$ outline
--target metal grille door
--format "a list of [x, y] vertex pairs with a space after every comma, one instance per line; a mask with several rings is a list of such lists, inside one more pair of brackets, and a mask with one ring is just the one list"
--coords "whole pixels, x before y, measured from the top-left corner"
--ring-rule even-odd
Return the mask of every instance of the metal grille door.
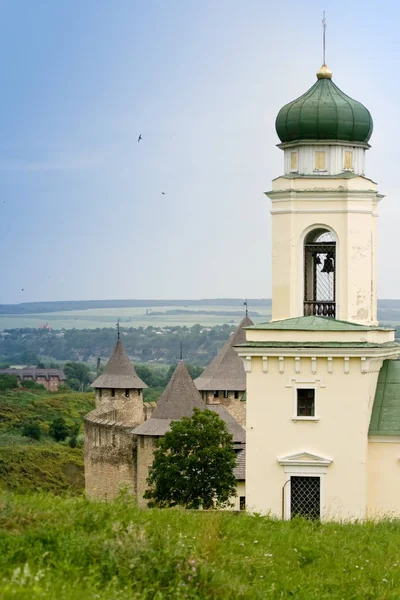
[[310, 519], [320, 519], [320, 477], [305, 477], [292, 476], [290, 480], [291, 494], [291, 518], [297, 516]]

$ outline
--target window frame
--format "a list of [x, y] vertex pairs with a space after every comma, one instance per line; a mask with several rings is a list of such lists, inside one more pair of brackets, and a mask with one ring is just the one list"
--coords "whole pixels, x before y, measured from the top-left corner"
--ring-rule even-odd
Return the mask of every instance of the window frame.
[[125, 393], [125, 398], [130, 398], [130, 389], [125, 389], [124, 395]]
[[[315, 150], [314, 157], [314, 171], [321, 172], [326, 172], [327, 170], [327, 152], [324, 150]], [[323, 158], [323, 167], [319, 166], [318, 167], [319, 158]]]
[[290, 165], [290, 172], [295, 172], [297, 173], [299, 169], [298, 167], [299, 155], [298, 151], [297, 150], [295, 151], [290, 151], [290, 157], [289, 161]]
[[111, 397], [112, 397], [114, 398], [116, 394], [115, 388], [112, 388], [111, 391]]
[[219, 398], [219, 390], [214, 390], [213, 392], [213, 396], [215, 399]]
[[[343, 170], [346, 171], [353, 172], [354, 170], [354, 154], [353, 150], [344, 150], [343, 161]], [[351, 166], [346, 166], [346, 159], [347, 155], [350, 155], [351, 161], [350, 159]]]
[[[318, 407], [317, 400], [317, 385], [312, 383], [305, 383], [303, 384], [297, 384], [293, 386], [293, 414], [292, 419], [294, 422], [301, 421], [316, 422], [320, 419], [318, 415], [317, 408]], [[314, 416], [302, 416], [298, 414], [298, 390], [305, 390], [314, 390]]]

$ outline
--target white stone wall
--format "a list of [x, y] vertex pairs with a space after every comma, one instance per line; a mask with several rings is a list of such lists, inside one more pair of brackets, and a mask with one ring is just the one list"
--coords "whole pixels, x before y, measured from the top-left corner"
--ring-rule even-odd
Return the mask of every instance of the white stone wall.
[[[246, 477], [246, 505], [248, 510], [271, 514], [280, 519], [282, 515], [282, 489], [292, 474], [305, 475], [316, 475], [321, 478], [322, 520], [358, 519], [367, 516], [367, 505], [371, 503], [367, 492], [368, 430], [378, 374], [382, 361], [378, 359], [372, 361], [367, 372], [362, 371], [360, 357], [347, 360], [337, 357], [330, 361], [322, 357], [301, 358], [300, 366], [294, 356], [285, 358], [283, 362], [277, 356], [268, 358], [268, 370], [264, 368], [262, 357], [252, 357], [247, 377]], [[302, 420], [295, 417], [295, 396], [297, 387], [315, 388], [315, 418]], [[285, 518], [289, 517], [286, 496]], [[285, 458], [289, 465], [284, 465]]]
[[[350, 171], [358, 175], [365, 175], [365, 148], [348, 145], [332, 145], [308, 144], [306, 145], [298, 145], [290, 147], [284, 149], [284, 174], [296, 173], [300, 175], [313, 175], [317, 174], [328, 175], [337, 175], [342, 173], [345, 169], [345, 152], [349, 151], [353, 153], [352, 168]], [[316, 152], [325, 152], [325, 169], [321, 170], [316, 170]], [[291, 156], [293, 152], [297, 152], [297, 168], [292, 169], [292, 160]]]

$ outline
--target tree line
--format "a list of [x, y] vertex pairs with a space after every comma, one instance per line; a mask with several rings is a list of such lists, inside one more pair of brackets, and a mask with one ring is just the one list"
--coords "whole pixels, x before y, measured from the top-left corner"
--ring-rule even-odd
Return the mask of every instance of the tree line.
[[[4, 330], [0, 335], [0, 364], [18, 364], [34, 366], [41, 362], [56, 361], [67, 361], [95, 363], [100, 356], [102, 363], [106, 362], [111, 354], [116, 341], [116, 333], [114, 328], [91, 329], [74, 329], [62, 331], [26, 328]], [[123, 344], [128, 354], [135, 363], [175, 364], [180, 356], [180, 346], [182, 342], [184, 360], [188, 363], [199, 366], [206, 366], [213, 358], [235, 329], [235, 325], [226, 324], [207, 327], [196, 325], [191, 327], [181, 326], [172, 326], [163, 328], [155, 327], [121, 328]]]

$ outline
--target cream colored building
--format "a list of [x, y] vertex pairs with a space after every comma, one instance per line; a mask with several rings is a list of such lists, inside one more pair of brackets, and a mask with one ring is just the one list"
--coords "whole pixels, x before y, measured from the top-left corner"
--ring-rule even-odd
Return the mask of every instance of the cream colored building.
[[374, 182], [365, 175], [365, 156], [373, 127], [370, 113], [363, 105], [346, 95], [333, 83], [331, 71], [323, 64], [317, 75], [317, 82], [301, 97], [282, 108], [275, 122], [284, 155], [284, 173], [274, 180], [272, 190], [266, 194], [271, 200], [272, 228], [272, 322], [248, 327], [246, 343], [235, 346], [247, 372], [246, 473], [246, 505], [248, 509], [286, 519], [299, 515], [326, 520], [355, 519], [400, 513], [400, 363], [396, 361], [400, 353], [393, 331], [379, 326], [377, 319], [376, 257], [377, 249], [377, 210], [381, 197]]

